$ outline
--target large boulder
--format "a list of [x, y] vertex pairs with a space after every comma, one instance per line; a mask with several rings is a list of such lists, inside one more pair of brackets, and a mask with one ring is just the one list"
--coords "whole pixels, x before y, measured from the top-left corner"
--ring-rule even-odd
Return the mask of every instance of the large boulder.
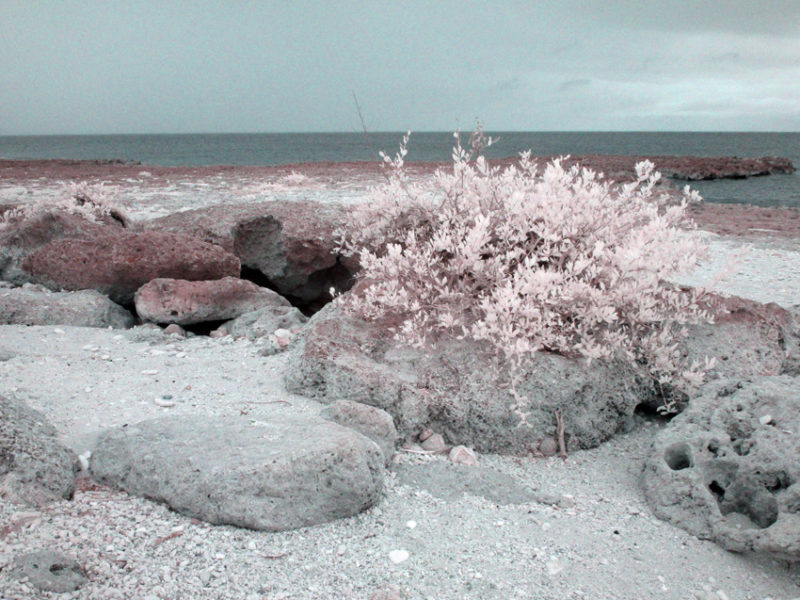
[[105, 328], [109, 327], [122, 329], [132, 327], [135, 321], [131, 313], [95, 290], [84, 290], [72, 292], [54, 292], [42, 287], [27, 284], [22, 287], [6, 289], [0, 289], [0, 324], [47, 325], [60, 325]]
[[156, 419], [114, 429], [102, 434], [91, 456], [90, 468], [95, 479], [133, 494], [165, 503], [178, 512], [216, 524], [226, 524], [260, 530], [279, 531], [313, 525], [355, 515], [378, 502], [382, 488], [383, 456], [377, 444], [355, 431], [310, 415], [276, 411], [266, 422], [243, 417], [176, 416]]
[[20, 400], [0, 396], [0, 496], [12, 502], [37, 506], [59, 499], [72, 499], [75, 486], [75, 479], [80, 467], [77, 455], [59, 443], [56, 430], [41, 413], [32, 409]]
[[170, 278], [190, 280], [211, 280], [227, 276], [238, 277], [240, 266], [237, 258], [218, 246], [177, 234], [153, 232], [133, 233], [123, 231], [114, 235], [105, 234], [89, 239], [65, 239], [52, 242], [37, 250], [25, 260], [24, 268], [36, 281], [54, 289], [76, 290], [81, 289], [95, 289], [107, 295], [114, 301], [124, 305], [131, 304], [136, 290], [146, 283], [157, 278]]
[[172, 232], [195, 237], [220, 246], [233, 253], [240, 259], [243, 268], [259, 273], [266, 279], [270, 286], [282, 295], [296, 299], [317, 308], [330, 299], [329, 288], [334, 287], [340, 290], [349, 287], [355, 263], [342, 257], [336, 252], [335, 229], [344, 222], [344, 208], [307, 201], [275, 201], [262, 203], [227, 204], [180, 212], [147, 222], [140, 225], [148, 230]]
[[516, 402], [506, 374], [492, 368], [492, 360], [480, 344], [464, 340], [441, 342], [428, 352], [400, 346], [393, 340], [388, 323], [367, 322], [345, 314], [340, 307], [328, 306], [311, 319], [294, 351], [298, 354], [286, 364], [285, 383], [290, 391], [326, 402], [344, 399], [379, 407], [391, 415], [400, 434], [408, 440], [427, 427], [441, 433], [452, 446], [462, 444], [483, 452], [526, 454], [534, 451], [542, 440], [556, 435], [556, 411], [563, 416], [567, 443], [572, 448], [594, 447], [630, 426], [634, 409], [652, 390], [651, 383], [623, 363], [605, 364], [595, 361], [589, 367], [585, 361], [543, 352], [532, 358], [516, 389], [521, 400], [520, 411], [528, 413], [526, 425], [521, 424], [519, 413], [510, 409]]
[[[714, 316], [714, 323], [687, 324], [687, 337], [681, 340], [678, 347], [684, 359], [690, 364], [695, 361], [703, 364], [706, 358], [715, 358], [715, 364], [706, 374], [706, 382], [722, 378], [748, 378], [769, 375], [800, 373], [800, 336], [798, 332], [799, 321], [789, 311], [774, 303], [764, 304], [751, 300], [733, 296], [726, 297], [711, 295], [706, 304]], [[677, 410], [682, 410], [690, 399], [684, 391], [668, 390]], [[654, 410], [663, 404], [663, 400], [655, 395], [643, 401], [642, 405]]]
[[63, 210], [54, 209], [49, 211], [38, 211], [30, 213], [22, 213], [17, 217], [0, 222], [0, 279], [19, 285], [34, 280], [23, 267], [24, 260], [32, 253], [43, 246], [56, 240], [70, 238], [91, 239], [100, 235], [108, 235], [121, 230], [120, 226], [93, 222], [82, 216]]
[[702, 394], [692, 400], [687, 409], [658, 434], [644, 468], [642, 483], [646, 498], [656, 515], [701, 538], [712, 540], [729, 550], [763, 552], [785, 560], [800, 561], [800, 447], [796, 441], [800, 428], [800, 380], [787, 376], [753, 378], [749, 380], [721, 379], [706, 385]]
[[154, 279], [140, 288], [135, 295], [135, 304], [138, 315], [143, 319], [158, 323], [175, 323], [181, 325], [187, 325], [211, 321], [229, 320], [267, 306], [289, 308], [290, 304], [287, 300], [272, 290], [258, 286], [252, 282], [232, 277], [225, 277], [221, 279], [208, 281], [192, 281], [163, 278]]
[[710, 378], [729, 377], [747, 378], [764, 375], [776, 375], [786, 372], [796, 360], [798, 346], [795, 333], [796, 327], [791, 313], [775, 303], [763, 304], [755, 301], [734, 296], [717, 298], [714, 323], [705, 323], [690, 326], [688, 336], [683, 344], [684, 350], [689, 359], [702, 361], [705, 356], [716, 358], [716, 364], [709, 374]]
[[227, 331], [235, 338], [243, 337], [253, 340], [271, 335], [280, 329], [286, 330], [291, 333], [295, 333], [303, 327], [309, 319], [296, 308], [288, 306], [268, 306], [246, 313], [225, 324]]

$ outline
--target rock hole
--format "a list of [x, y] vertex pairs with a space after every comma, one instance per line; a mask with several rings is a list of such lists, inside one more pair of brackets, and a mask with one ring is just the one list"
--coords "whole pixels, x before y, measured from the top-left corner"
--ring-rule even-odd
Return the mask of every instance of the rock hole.
[[707, 448], [711, 454], [713, 454], [715, 457], [718, 456], [719, 448], [720, 448], [719, 443], [717, 440], [710, 440], [707, 445]]
[[68, 565], [64, 565], [57, 563], [55, 563], [50, 566], [49, 570], [51, 573], [58, 574], [62, 571], [68, 569]]
[[328, 268], [316, 271], [310, 275], [303, 289], [299, 291], [302, 296], [285, 293], [271, 280], [259, 270], [242, 265], [240, 277], [262, 287], [267, 288], [280, 294], [308, 318], [320, 310], [333, 299], [328, 290], [332, 287], [341, 292], [349, 290], [355, 282], [352, 273], [337, 260], [336, 264]]
[[738, 478], [727, 490], [726, 497], [719, 502], [720, 510], [723, 515], [727, 515], [731, 513], [738, 513], [749, 518], [755, 526], [763, 529], [769, 527], [778, 520], [779, 510], [777, 499], [759, 481], [757, 476], [747, 475]]
[[667, 448], [664, 454], [664, 458], [669, 467], [675, 471], [685, 469], [693, 466], [693, 463], [690, 446], [686, 443], [676, 443]]
[[712, 481], [708, 487], [709, 491], [714, 495], [718, 503], [724, 500], [725, 494], [725, 489], [716, 481]]
[[736, 440], [732, 443], [732, 447], [735, 453], [740, 456], [746, 456], [749, 454], [752, 447], [752, 442], [747, 439], [740, 439]]

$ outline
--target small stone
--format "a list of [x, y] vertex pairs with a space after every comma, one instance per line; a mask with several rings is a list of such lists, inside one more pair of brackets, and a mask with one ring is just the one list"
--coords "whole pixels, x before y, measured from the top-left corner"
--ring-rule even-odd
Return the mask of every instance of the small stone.
[[211, 576], [210, 572], [206, 570], [200, 572], [199, 577], [201, 581], [201, 582], [204, 586], [208, 586], [209, 582], [210, 582]]
[[164, 333], [180, 337], [185, 337], [186, 331], [179, 325], [173, 323], [164, 328]]
[[765, 425], [766, 425], [770, 424], [773, 420], [772, 416], [768, 414], [761, 416], [759, 419], [760, 424]]
[[419, 434], [418, 438], [420, 442], [424, 442], [425, 441], [433, 435], [434, 435], [434, 431], [429, 428], [426, 428], [422, 430], [423, 431]]
[[78, 456], [81, 465], [82, 471], [88, 471], [89, 467], [89, 460], [91, 456], [91, 451], [87, 451], [82, 454]]
[[478, 462], [477, 458], [473, 450], [463, 445], [459, 445], [451, 449], [449, 455], [450, 461], [456, 464], [463, 464], [469, 466], [477, 466]]
[[404, 442], [401, 448], [409, 452], [416, 453], [420, 453], [424, 451], [420, 445], [416, 443], [410, 442]]
[[254, 541], [250, 541], [248, 544], [248, 549], [252, 551], [254, 551], [257, 549], [257, 545]]
[[394, 550], [389, 553], [389, 558], [394, 564], [398, 564], [403, 562], [407, 560], [410, 555], [408, 551], [404, 550]]
[[559, 501], [559, 506], [563, 508], [575, 508], [576, 504], [574, 496], [570, 494], [562, 494]]
[[406, 526], [410, 529], [412, 529], [416, 528], [417, 524], [416, 521], [412, 520], [410, 520], [406, 522]]
[[539, 445], [539, 450], [541, 454], [548, 457], [555, 456], [558, 451], [558, 444], [555, 438], [547, 437], [542, 439]]
[[229, 335], [228, 329], [222, 326], [214, 330], [209, 333], [209, 337], [214, 338], [221, 338]]
[[290, 331], [286, 329], [282, 328], [279, 328], [274, 331], [272, 335], [279, 339], [283, 338], [287, 339], [291, 338], [292, 335]]
[[147, 369], [149, 370], [145, 370], [141, 371], [141, 374], [146, 375], [154, 375], [158, 373], [158, 370], [154, 369]]
[[432, 435], [422, 442], [421, 447], [422, 445], [423, 450], [430, 452], [443, 452], [447, 450], [447, 446], [442, 435], [437, 433], [432, 434]]
[[343, 545], [339, 545], [337, 549], [337, 554], [340, 555], [340, 556], [345, 554], [347, 549], [345, 545], [341, 544]]
[[564, 570], [564, 566], [557, 558], [553, 557], [546, 564], [546, 568], [549, 575], [552, 576], [556, 575]]
[[161, 398], [157, 398], [152, 402], [157, 406], [167, 408], [175, 406], [175, 402]]

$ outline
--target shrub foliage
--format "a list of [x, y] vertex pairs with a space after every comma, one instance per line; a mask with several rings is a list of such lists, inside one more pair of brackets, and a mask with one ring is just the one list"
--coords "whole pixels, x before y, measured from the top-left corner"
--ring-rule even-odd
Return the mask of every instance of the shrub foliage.
[[491, 167], [480, 151], [492, 141], [477, 130], [465, 148], [456, 132], [452, 169], [440, 169], [427, 179], [411, 180], [403, 170], [409, 136], [404, 137], [398, 153], [392, 158], [382, 154], [388, 181], [373, 190], [369, 202], [354, 209], [340, 235], [342, 252], [360, 259], [361, 293], [341, 297], [347, 309], [366, 319], [399, 316], [401, 324], [392, 330], [398, 340], [421, 348], [442, 334], [488, 342], [497, 359], [518, 369], [536, 352], [546, 351], [593, 360], [622, 359], [645, 369], [658, 384], [687, 389], [700, 383], [711, 362], [684, 364], [678, 345], [687, 323], [710, 318], [702, 290], [682, 290], [666, 282], [671, 275], [694, 267], [707, 249], [697, 237], [687, 235], [686, 205], [700, 197], [686, 189], [681, 203], [670, 202], [655, 189], [660, 176], [649, 161], [636, 164], [636, 181], [619, 185], [586, 168], [564, 168], [558, 159], [540, 169], [526, 151], [515, 165], [504, 168]]

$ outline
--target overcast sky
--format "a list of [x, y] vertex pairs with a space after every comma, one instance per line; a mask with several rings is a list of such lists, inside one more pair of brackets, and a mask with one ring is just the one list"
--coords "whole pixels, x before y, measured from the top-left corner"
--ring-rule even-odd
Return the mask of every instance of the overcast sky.
[[489, 130], [602, 130], [800, 131], [800, 0], [546, 1], [460, 0], [265, 1], [137, 0], [0, 0], [0, 134], [346, 131], [361, 130], [352, 94], [357, 96], [368, 128], [374, 131], [467, 129], [479, 118]]

